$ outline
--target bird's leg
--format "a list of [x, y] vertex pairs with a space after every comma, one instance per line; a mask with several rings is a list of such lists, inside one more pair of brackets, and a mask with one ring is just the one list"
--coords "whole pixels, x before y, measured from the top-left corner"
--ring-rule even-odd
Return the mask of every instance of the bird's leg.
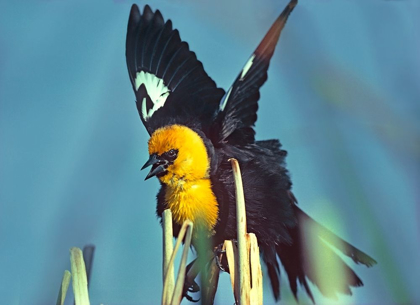
[[227, 253], [226, 252], [223, 248], [223, 244], [219, 244], [214, 250], [214, 255], [216, 264], [220, 271], [227, 272], [225, 268], [222, 264], [223, 254]]
[[[227, 251], [223, 249], [224, 243], [220, 243], [214, 250], [214, 252], [215, 260], [216, 264], [221, 271], [225, 272], [230, 273], [229, 266], [228, 264], [226, 255], [224, 255], [226, 252]], [[237, 241], [235, 240], [233, 240], [231, 241], [235, 243], [235, 245], [237, 245]]]
[[196, 283], [195, 279], [199, 271], [197, 267], [198, 267], [198, 260], [196, 259], [190, 263], [186, 268], [186, 275], [184, 283], [183, 294], [184, 297], [191, 302], [198, 302], [199, 300], [200, 299], [195, 299], [187, 293], [195, 293], [201, 290], [200, 289], [199, 285]]
[[196, 283], [195, 279], [197, 276], [208, 263], [208, 262], [212, 260], [214, 255], [211, 251], [209, 251], [197, 256], [197, 258], [188, 265], [186, 269], [186, 275], [185, 279], [184, 286], [183, 296], [190, 301], [195, 302], [200, 301], [194, 299], [188, 295], [189, 292], [194, 293], [200, 291], [200, 286]]

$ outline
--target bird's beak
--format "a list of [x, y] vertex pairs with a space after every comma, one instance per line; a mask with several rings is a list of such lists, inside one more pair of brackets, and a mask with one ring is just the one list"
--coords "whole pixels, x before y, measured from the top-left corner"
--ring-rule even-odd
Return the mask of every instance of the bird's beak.
[[157, 154], [152, 154], [149, 159], [143, 166], [141, 169], [142, 170], [146, 168], [159, 162], [159, 159], [157, 158]]
[[150, 178], [166, 171], [167, 160], [160, 160], [157, 156], [157, 154], [152, 154], [147, 162], [145, 163], [141, 169], [142, 170], [150, 166], [152, 166], [152, 167], [145, 179], [146, 180]]

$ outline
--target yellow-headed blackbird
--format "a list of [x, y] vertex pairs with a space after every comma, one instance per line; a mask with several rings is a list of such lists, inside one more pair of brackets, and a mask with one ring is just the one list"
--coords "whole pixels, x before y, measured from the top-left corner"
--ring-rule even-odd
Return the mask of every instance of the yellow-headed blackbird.
[[[225, 240], [236, 238], [236, 219], [235, 190], [231, 166], [228, 160], [233, 157], [237, 159], [241, 167], [246, 205], [248, 231], [256, 234], [263, 260], [266, 264], [275, 298], [279, 299], [279, 258], [286, 271], [291, 289], [296, 297], [298, 283], [304, 288], [309, 296], [313, 298], [307, 279], [313, 282], [325, 296], [334, 296], [336, 292], [351, 294], [350, 286], [362, 286], [362, 281], [327, 244], [331, 244], [355, 262], [370, 266], [376, 263], [373, 259], [317, 223], [299, 208], [291, 189], [292, 184], [285, 166], [286, 151], [282, 149], [279, 140], [256, 141], [253, 126], [256, 121], [260, 88], [266, 80], [269, 63], [285, 22], [296, 4], [296, 0], [292, 0], [276, 20], [228, 90], [220, 89], [204, 70], [202, 64], [190, 50], [188, 44], [180, 39], [179, 32], [173, 28], [170, 20], [165, 22], [159, 10], [153, 12], [147, 4], [141, 14], [137, 5], [132, 5], [128, 25], [126, 47], [126, 58], [130, 79], [135, 93], [137, 108], [141, 119], [151, 137], [148, 143], [150, 158], [142, 168], [152, 166], [146, 178], [157, 176], [162, 186], [157, 196], [157, 213], [159, 218], [165, 209], [172, 209], [175, 237], [183, 222], [188, 219], [194, 221], [194, 226], [205, 233], [215, 247]], [[347, 274], [342, 285], [322, 285], [312, 265], [316, 263], [307, 246], [315, 244], [327, 258], [319, 270], [331, 271], [331, 266], [337, 266]], [[310, 234], [309, 230], [317, 230], [316, 235]]]

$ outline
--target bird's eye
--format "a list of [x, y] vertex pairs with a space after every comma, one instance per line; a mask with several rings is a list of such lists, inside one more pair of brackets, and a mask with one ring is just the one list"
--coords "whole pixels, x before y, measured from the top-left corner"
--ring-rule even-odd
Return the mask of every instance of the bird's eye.
[[171, 159], [174, 160], [177, 156], [178, 151], [174, 149], [172, 149], [170, 150], [165, 154]]

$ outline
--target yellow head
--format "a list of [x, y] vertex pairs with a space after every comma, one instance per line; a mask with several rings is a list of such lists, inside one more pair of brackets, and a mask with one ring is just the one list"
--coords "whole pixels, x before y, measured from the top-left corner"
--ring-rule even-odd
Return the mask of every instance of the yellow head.
[[147, 176], [146, 179], [156, 175], [162, 183], [170, 184], [177, 183], [181, 180], [186, 181], [190, 181], [208, 178], [209, 172], [209, 159], [205, 145], [201, 137], [194, 131], [186, 126], [178, 125], [170, 125], [156, 130], [151, 136], [149, 140], [149, 150], [150, 158], [143, 168], [152, 165], [152, 169]]

